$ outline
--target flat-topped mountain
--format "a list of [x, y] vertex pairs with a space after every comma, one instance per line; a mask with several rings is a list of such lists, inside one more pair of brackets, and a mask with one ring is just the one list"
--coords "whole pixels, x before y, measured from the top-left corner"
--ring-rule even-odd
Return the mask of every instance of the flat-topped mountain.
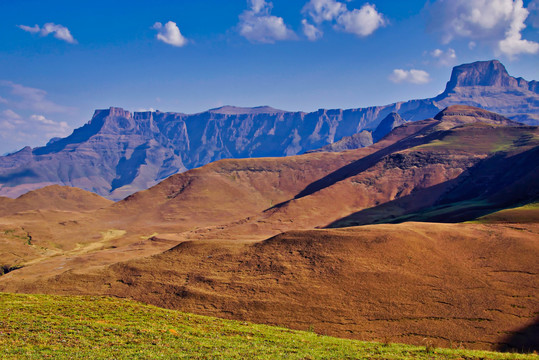
[[438, 104], [444, 107], [454, 104], [460, 104], [480, 107], [506, 116], [514, 120], [533, 125], [539, 125], [539, 117], [537, 101], [539, 93], [539, 83], [535, 81], [527, 81], [521, 77], [517, 78], [510, 76], [504, 66], [497, 60], [483, 61], [458, 66], [453, 69], [450, 80], [447, 84], [445, 91], [433, 99]]
[[536, 80], [529, 82], [509, 76], [502, 64], [496, 60], [463, 65], [455, 67], [445, 92], [434, 98], [395, 103], [390, 105], [346, 110], [320, 110], [310, 113], [278, 110], [270, 107], [242, 108], [227, 106], [192, 115], [154, 111], [132, 113], [123, 109], [112, 107], [106, 110], [97, 110], [90, 121], [65, 138], [52, 140], [45, 146], [32, 149], [27, 147], [11, 155], [0, 157], [0, 196], [15, 197], [28, 191], [49, 185], [56, 184], [78, 187], [115, 200], [123, 198], [139, 190], [146, 189], [173, 174], [201, 166], [216, 160], [229, 158], [290, 156], [318, 149], [325, 151], [338, 151], [371, 145], [369, 131], [376, 142], [397, 126], [407, 121], [416, 121], [435, 116], [443, 108], [457, 104], [473, 105], [496, 112], [511, 119], [530, 124], [539, 124], [539, 94]]
[[528, 82], [522, 78], [515, 78], [509, 75], [503, 64], [496, 60], [491, 61], [482, 61], [458, 66], [454, 68], [450, 79], [443, 94], [441, 96], [457, 92], [464, 87], [470, 87], [479, 86], [505, 88], [517, 88], [534, 92], [539, 93], [538, 82], [534, 81]]

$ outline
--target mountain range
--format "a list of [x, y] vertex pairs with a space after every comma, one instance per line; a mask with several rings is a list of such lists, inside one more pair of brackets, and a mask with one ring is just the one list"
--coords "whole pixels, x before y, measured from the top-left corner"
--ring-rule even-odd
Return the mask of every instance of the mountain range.
[[[130, 298], [163, 307], [233, 319], [284, 326], [297, 329], [314, 329], [319, 333], [359, 339], [450, 346], [485, 349], [537, 350], [539, 267], [539, 189], [539, 127], [520, 124], [504, 116], [474, 107], [454, 104], [428, 119], [404, 122], [371, 146], [339, 152], [327, 151], [284, 157], [224, 159], [171, 176], [158, 184], [115, 203], [83, 190], [51, 185], [13, 199], [0, 198], [0, 266], [5, 274], [0, 277], [0, 292], [104, 295]], [[385, 124], [399, 123], [396, 115]]]
[[112, 107], [107, 110], [97, 110], [90, 121], [65, 138], [51, 140], [46, 146], [35, 148], [26, 147], [17, 152], [0, 158], [0, 196], [15, 197], [31, 190], [54, 184], [73, 186], [90, 191], [113, 200], [119, 200], [140, 190], [146, 189], [173, 174], [195, 168], [223, 158], [271, 157], [288, 156], [313, 151], [339, 151], [367, 146], [380, 140], [394, 128], [408, 122], [432, 117], [447, 106], [458, 104], [475, 106], [499, 113], [511, 119], [530, 125], [539, 124], [539, 82], [511, 77], [499, 61], [494, 60], [461, 65], [454, 68], [444, 92], [434, 98], [393, 103], [389, 105], [345, 110], [320, 110], [310, 113], [278, 110], [270, 107], [242, 108], [227, 106], [192, 115], [161, 112], [132, 112]]

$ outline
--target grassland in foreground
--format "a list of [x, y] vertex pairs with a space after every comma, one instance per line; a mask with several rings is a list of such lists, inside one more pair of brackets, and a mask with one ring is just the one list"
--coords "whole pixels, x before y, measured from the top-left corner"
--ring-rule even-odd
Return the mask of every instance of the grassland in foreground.
[[162, 359], [208, 359], [212, 358], [227, 359], [437, 359], [539, 359], [536, 355], [505, 354], [501, 353], [433, 348], [357, 341], [321, 336], [311, 332], [294, 331], [282, 328], [214, 318], [189, 314], [146, 305], [129, 300], [103, 297], [25, 295], [0, 293], [0, 359], [41, 359], [45, 358], [64, 359]]

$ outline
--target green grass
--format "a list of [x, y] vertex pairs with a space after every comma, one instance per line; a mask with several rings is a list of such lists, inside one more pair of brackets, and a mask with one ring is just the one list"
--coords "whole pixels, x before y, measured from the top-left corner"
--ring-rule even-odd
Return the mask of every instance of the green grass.
[[354, 341], [321, 336], [311, 332], [292, 331], [287, 329], [200, 316], [150, 306], [128, 300], [102, 297], [60, 296], [0, 294], [0, 359], [7, 359], [187, 359], [406, 359], [538, 359], [533, 355], [504, 354], [489, 352], [442, 349], [411, 346]]
[[[529, 203], [529, 204], [517, 207], [511, 208], [502, 209], [485, 215], [478, 218], [472, 221], [468, 221], [468, 223], [474, 223], [481, 224], [490, 223], [500, 218], [509, 217], [516, 212], [520, 211], [521, 212], [531, 211], [535, 211], [539, 210], [539, 202]], [[523, 221], [523, 213], [520, 213], [518, 217], [512, 219], [517, 220], [521, 222]]]

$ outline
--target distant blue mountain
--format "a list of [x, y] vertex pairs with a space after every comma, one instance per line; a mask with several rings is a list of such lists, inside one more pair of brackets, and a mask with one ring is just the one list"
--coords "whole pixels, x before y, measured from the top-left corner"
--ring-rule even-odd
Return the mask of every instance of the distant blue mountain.
[[[444, 92], [434, 98], [399, 102], [390, 105], [344, 110], [320, 110], [310, 113], [278, 110], [270, 107], [242, 108], [227, 106], [196, 114], [153, 112], [132, 112], [112, 107], [107, 110], [97, 110], [91, 120], [66, 138], [52, 139], [46, 146], [32, 149], [27, 147], [15, 153], [0, 157], [0, 195], [14, 197], [31, 190], [52, 184], [68, 185], [88, 190], [112, 199], [120, 199], [132, 193], [150, 187], [168, 176], [224, 158], [267, 157], [296, 155], [332, 144], [348, 136], [351, 140], [345, 146], [365, 146], [371, 143], [368, 132], [354, 136], [365, 130], [371, 130], [375, 142], [403, 121], [415, 121], [432, 117], [445, 107], [456, 104], [462, 104], [480, 107], [530, 125], [539, 125], [539, 82], [511, 77], [500, 62], [494, 60], [456, 66]], [[379, 125], [390, 113], [396, 113], [385, 124]]]

